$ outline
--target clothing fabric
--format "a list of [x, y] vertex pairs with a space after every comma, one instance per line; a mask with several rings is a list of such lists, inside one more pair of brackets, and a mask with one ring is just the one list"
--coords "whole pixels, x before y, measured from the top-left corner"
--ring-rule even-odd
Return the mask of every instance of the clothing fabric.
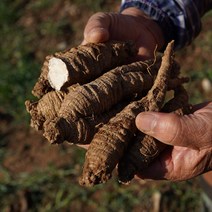
[[172, 40], [175, 40], [175, 49], [179, 49], [191, 43], [192, 40], [198, 35], [201, 30], [201, 17], [208, 11], [212, 8], [212, 0], [168, 0], [170, 1], [164, 0], [122, 0], [121, 8], [120, 11], [130, 7], [135, 7], [141, 10], [148, 15], [159, 24], [164, 34], [165, 39], [167, 43]]

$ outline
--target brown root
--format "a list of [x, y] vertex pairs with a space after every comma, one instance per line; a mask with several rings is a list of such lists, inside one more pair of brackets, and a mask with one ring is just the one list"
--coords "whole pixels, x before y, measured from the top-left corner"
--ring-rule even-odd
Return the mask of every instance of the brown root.
[[51, 119], [57, 116], [63, 100], [66, 93], [62, 92], [51, 91], [44, 95], [40, 100], [36, 102], [32, 102], [28, 100], [25, 102], [26, 110], [30, 113], [31, 117], [31, 127], [35, 128], [37, 130], [42, 130], [43, 128], [43, 124], [47, 119]]
[[[149, 166], [149, 165], [167, 146], [166, 144], [162, 143], [154, 138], [148, 135], [142, 134], [144, 133], [139, 132], [134, 140], [134, 141], [127, 151], [125, 153], [123, 157], [119, 163], [118, 168], [119, 181], [124, 184], [128, 184], [134, 177], [135, 174], [140, 172], [144, 169]], [[164, 112], [173, 112], [179, 115], [187, 114], [191, 112], [190, 107], [188, 103], [188, 95], [185, 89], [181, 86], [176, 88], [174, 93], [174, 97], [166, 103], [162, 110]]]
[[52, 90], [53, 90], [49, 83], [47, 79], [48, 71], [49, 71], [48, 68], [49, 61], [52, 57], [51, 55], [46, 57], [43, 65], [41, 69], [41, 73], [39, 78], [38, 79], [38, 80], [35, 85], [32, 91], [32, 94], [37, 97], [40, 98], [45, 94]]
[[65, 141], [75, 144], [89, 144], [91, 141], [94, 135], [101, 126], [106, 123], [121, 110], [123, 109], [127, 103], [128, 102], [122, 102], [114, 107], [113, 109], [109, 111], [96, 116], [86, 117], [75, 119], [71, 119], [69, 116], [69, 119], [59, 118], [61, 117], [55, 117], [57, 118], [47, 120], [44, 124], [44, 137], [52, 144], [59, 144], [64, 142]]
[[[37, 102], [25, 101], [26, 108], [31, 116], [31, 126], [38, 130], [43, 130], [43, 134], [51, 144], [60, 144], [66, 141], [73, 144], [90, 144], [86, 154], [82, 175], [79, 180], [80, 184], [86, 186], [93, 186], [100, 183], [106, 183], [111, 177], [114, 169], [118, 164], [118, 173], [120, 182], [128, 184], [136, 173], [140, 172], [152, 162], [162, 152], [166, 145], [149, 136], [138, 131], [135, 124], [135, 118], [140, 112], [147, 111], [174, 112], [179, 115], [187, 114], [192, 110], [188, 102], [188, 96], [186, 90], [181, 86], [189, 80], [185, 77], [180, 77], [180, 66], [174, 59], [173, 47], [174, 43], [173, 41], [169, 43], [163, 55], [161, 54], [150, 60], [135, 62], [130, 64], [130, 59], [138, 52], [131, 42], [111, 42], [105, 43], [80, 45], [67, 51], [55, 53], [54, 55], [47, 56], [42, 68], [41, 74], [32, 92], [36, 96], [40, 98]], [[174, 90], [174, 98], [170, 100], [164, 105], [167, 90]]]
[[[99, 130], [95, 135], [87, 151], [82, 175], [79, 182], [83, 185], [88, 186], [92, 185], [96, 183], [100, 183], [105, 182], [105, 179], [109, 179], [113, 170], [118, 163], [127, 147], [130, 141], [134, 136], [137, 131], [135, 124], [135, 118], [140, 112], [148, 110], [154, 111], [158, 111], [162, 105], [165, 97], [171, 67], [173, 59], [173, 41], [167, 47], [167, 48], [162, 59], [162, 63], [155, 81], [151, 89], [148, 93], [146, 97], [144, 97], [140, 100], [133, 102], [127, 106], [119, 113], [106, 124], [102, 126]], [[95, 182], [92, 182], [92, 179], [95, 179]]]

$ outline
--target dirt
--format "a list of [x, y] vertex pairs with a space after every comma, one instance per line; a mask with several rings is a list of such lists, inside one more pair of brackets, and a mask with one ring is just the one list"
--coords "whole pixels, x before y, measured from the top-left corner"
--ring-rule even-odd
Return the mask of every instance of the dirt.
[[2, 166], [12, 173], [16, 174], [25, 172], [30, 173], [38, 170], [42, 170], [53, 164], [57, 167], [61, 167], [65, 165], [70, 162], [71, 154], [72, 156], [72, 151], [68, 150], [70, 145], [67, 144], [63, 144], [59, 146], [55, 145], [50, 145], [44, 137], [43, 137], [41, 132], [38, 132], [32, 129], [29, 129], [23, 126], [14, 127], [11, 123], [12, 119], [10, 115], [1, 113], [0, 116], [1, 120], [0, 121], [0, 128], [1, 146], [3, 146], [7, 149], [2, 164]]

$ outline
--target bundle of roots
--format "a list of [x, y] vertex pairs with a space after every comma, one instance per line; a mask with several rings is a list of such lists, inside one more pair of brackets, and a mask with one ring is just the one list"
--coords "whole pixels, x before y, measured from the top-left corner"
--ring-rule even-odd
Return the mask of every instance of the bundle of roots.
[[[158, 156], [167, 146], [152, 137], [142, 133], [136, 128], [135, 121], [136, 116], [141, 112], [146, 111], [161, 111], [169, 113], [172, 112], [180, 115], [189, 114], [191, 110], [187, 93], [182, 84], [189, 81], [187, 77], [180, 77], [180, 67], [174, 59], [173, 47], [174, 43], [173, 41], [169, 43], [163, 55], [160, 54], [151, 60], [129, 63], [138, 52], [132, 42], [117, 42], [113, 41], [104, 43], [83, 45], [66, 51], [47, 56], [42, 68], [40, 76], [33, 89], [32, 93], [40, 99], [36, 102], [26, 101], [26, 108], [31, 116], [31, 126], [38, 130], [42, 130], [45, 138], [52, 144], [60, 144], [64, 142], [68, 142], [74, 144], [90, 144], [86, 154], [82, 174], [79, 180], [80, 185], [91, 186], [106, 182], [111, 178], [113, 170], [118, 167], [118, 177], [119, 181], [126, 184], [130, 182], [138, 172], [142, 172], [152, 161], [157, 160]], [[166, 95], [168, 91], [174, 91], [169, 93], [169, 100], [167, 100]]]

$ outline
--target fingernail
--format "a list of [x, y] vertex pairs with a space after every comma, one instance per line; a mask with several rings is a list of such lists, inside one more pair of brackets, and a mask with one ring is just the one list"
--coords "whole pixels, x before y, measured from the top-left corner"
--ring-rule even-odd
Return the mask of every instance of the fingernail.
[[143, 113], [139, 114], [136, 118], [136, 125], [139, 130], [146, 133], [153, 133], [155, 127], [157, 123], [157, 119], [155, 115], [151, 113], [147, 112], [148, 113]]

